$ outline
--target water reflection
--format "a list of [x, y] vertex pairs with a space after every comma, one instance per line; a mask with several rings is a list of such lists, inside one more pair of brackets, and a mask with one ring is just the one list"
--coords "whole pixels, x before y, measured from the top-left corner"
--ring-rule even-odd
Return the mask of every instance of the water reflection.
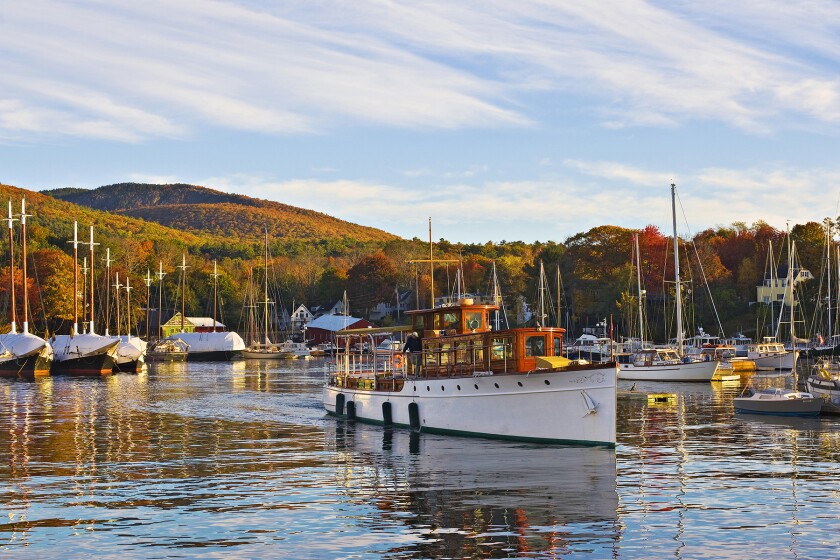
[[401, 430], [384, 430], [338, 422], [326, 429], [327, 447], [333, 446], [338, 455], [336, 484], [352, 500], [373, 505], [379, 518], [368, 520], [374, 530], [398, 523], [413, 529], [419, 540], [408, 547], [400, 546], [380, 550], [388, 554], [416, 551], [423, 557], [453, 557], [540, 553], [561, 556], [588, 551], [599, 557], [611, 556], [618, 540], [616, 513], [618, 502], [615, 485], [615, 454], [613, 450], [593, 448], [549, 447], [437, 436]]
[[[138, 375], [114, 375], [103, 379], [41, 378], [32, 382], [0, 381], [0, 555], [63, 558], [97, 554], [129, 558], [218, 556], [312, 558], [359, 557], [376, 558], [489, 557], [696, 558], [711, 557], [834, 558], [840, 542], [840, 494], [837, 490], [840, 420], [735, 415], [732, 403], [742, 384], [639, 384], [638, 389], [674, 394], [670, 400], [619, 400], [617, 450], [534, 445], [430, 435], [349, 423], [325, 416], [320, 402], [323, 362], [283, 361], [230, 364], [154, 364]], [[774, 374], [751, 379], [760, 386], [794, 386], [795, 376]]]

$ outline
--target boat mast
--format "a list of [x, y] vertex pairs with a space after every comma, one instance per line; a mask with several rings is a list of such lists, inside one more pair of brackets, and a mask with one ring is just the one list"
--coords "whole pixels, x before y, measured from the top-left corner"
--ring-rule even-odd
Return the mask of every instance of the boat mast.
[[557, 278], [557, 310], [556, 325], [558, 328], [562, 327], [561, 312], [561, 298], [562, 296], [561, 287], [560, 268], [558, 263], [556, 268]]
[[[104, 332], [105, 336], [109, 336], [110, 310], [110, 269], [112, 260], [110, 258], [110, 249], [109, 246], [106, 250], [106, 257], [104, 261], [106, 265], [106, 299], [105, 328]], [[117, 335], [119, 335], [119, 321], [117, 318]], [[119, 282], [118, 276], [116, 281]]]
[[541, 259], [540, 264], [539, 293], [539, 302], [540, 318], [538, 326], [543, 326], [545, 319], [545, 299], [544, 294], [546, 281], [543, 261]]
[[25, 207], [25, 196], [21, 203], [21, 208], [20, 221], [22, 229], [21, 235], [22, 249], [22, 270], [23, 292], [23, 332], [29, 334], [28, 318], [29, 308], [27, 278], [27, 257], [26, 234], [26, 218], [30, 216], [26, 214]]
[[828, 340], [830, 341], [832, 334], [833, 327], [831, 309], [831, 298], [832, 294], [831, 281], [832, 272], [831, 261], [831, 223], [830, 219], [826, 218], [826, 255], [827, 277], [827, 288], [828, 300], [827, 304], [828, 322]]
[[119, 280], [119, 273], [117, 270], [116, 275], [116, 280], [114, 286], [116, 291], [115, 294], [116, 301], [115, 302], [115, 307], [116, 311], [115, 315], [116, 323], [116, 336], [119, 337], [120, 335], [120, 290], [123, 286]]
[[641, 283], [640, 264], [639, 235], [637, 232], [634, 236], [635, 242], [636, 264], [638, 295], [638, 308], [640, 335], [640, 348], [644, 348], [644, 338], [645, 334], [644, 329], [643, 306], [642, 302], [643, 292]]
[[95, 334], [94, 325], [94, 253], [94, 247], [99, 244], [94, 242], [94, 228], [92, 224], [90, 227], [90, 264], [90, 326], [89, 331], [91, 334]]
[[677, 346], [678, 352], [681, 356], [683, 352], [683, 333], [682, 320], [681, 295], [679, 256], [675, 200], [676, 194], [676, 188], [674, 183], [671, 183], [673, 229], [674, 237], [673, 241], [674, 247], [675, 279], [677, 336]]
[[429, 244], [430, 280], [430, 290], [431, 302], [430, 309], [434, 309], [434, 266], [433, 251], [432, 228], [432, 221], [430, 216], [429, 218]]
[[790, 296], [789, 302], [790, 306], [790, 314], [789, 321], [790, 325], [791, 347], [791, 351], [795, 352], [794, 320], [793, 279], [793, 266], [794, 262], [793, 253], [795, 249], [795, 243], [791, 241], [790, 237], [788, 234], [789, 255], [788, 278], [788, 289]]
[[158, 321], [156, 338], [160, 338], [162, 333], [161, 328], [162, 302], [162, 297], [163, 279], [166, 274], [162, 269], [162, 261], [159, 261], [159, 271], [156, 275], [159, 280], [159, 304], [157, 317]]
[[264, 327], [265, 346], [268, 348], [270, 344], [269, 335], [269, 316], [268, 283], [268, 237], [267, 228], [265, 229], [264, 248]]
[[16, 308], [15, 285], [14, 262], [14, 241], [13, 222], [18, 219], [13, 218], [12, 209], [12, 201], [9, 199], [8, 206], [8, 219], [10, 258], [10, 310], [11, 308], [10, 318], [11, 322], [10, 329], [10, 334], [16, 334], [17, 330], [16, 321]]
[[149, 269], [147, 267], [147, 274], [145, 278], [144, 277], [144, 282], [147, 288], [146, 308], [145, 321], [145, 338], [148, 342], [149, 336], [149, 325], [150, 311], [149, 307], [150, 301], [150, 288], [152, 281]]
[[79, 278], [78, 255], [78, 247], [79, 243], [78, 238], [78, 225], [77, 221], [74, 221], [74, 237], [72, 243], [73, 243], [74, 265], [74, 285], [73, 298], [74, 310], [73, 335], [78, 334], [78, 300], [79, 288], [78, 283]]
[[126, 281], [125, 288], [127, 293], [126, 298], [126, 306], [127, 336], [127, 340], [130, 340], [131, 336], [130, 330], [131, 328], [131, 317], [130, 292], [132, 289], [130, 286], [130, 282], [129, 277], [127, 272], [126, 275]]
[[183, 333], [184, 331], [185, 321], [184, 317], [185, 311], [185, 273], [187, 266], [185, 263], [185, 253], [182, 253], [182, 265], [178, 266], [181, 270], [181, 277], [180, 281], [181, 287], [180, 293], [181, 297], [181, 311], [180, 328], [180, 332]]
[[214, 282], [213, 287], [213, 331], [211, 332], [216, 332], [217, 328], [216, 327], [217, 323], [216, 319], [217, 315], [217, 280], [218, 276], [217, 269], [217, 264], [216, 260], [213, 261], [214, 267], [213, 278]]

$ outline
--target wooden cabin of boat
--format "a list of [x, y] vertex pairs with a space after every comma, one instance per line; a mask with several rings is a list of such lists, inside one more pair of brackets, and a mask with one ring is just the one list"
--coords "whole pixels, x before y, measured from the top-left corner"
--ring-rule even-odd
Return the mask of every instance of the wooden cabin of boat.
[[[407, 311], [413, 325], [389, 328], [351, 329], [337, 332], [338, 336], [344, 339], [343, 352], [336, 361], [337, 371], [332, 375], [331, 383], [350, 388], [397, 391], [401, 390], [404, 379], [466, 377], [500, 374], [528, 373], [540, 370], [573, 369], [586, 369], [593, 366], [578, 363], [563, 357], [563, 340], [565, 329], [552, 327], [534, 327], [493, 330], [490, 319], [492, 312], [499, 309], [497, 305], [477, 304], [467, 298], [453, 305], [431, 309]], [[400, 349], [389, 354], [383, 353], [364, 355], [353, 354], [351, 350], [361, 339], [387, 333], [404, 334], [413, 330], [422, 338], [421, 364], [416, 377], [409, 355], [403, 355]]]

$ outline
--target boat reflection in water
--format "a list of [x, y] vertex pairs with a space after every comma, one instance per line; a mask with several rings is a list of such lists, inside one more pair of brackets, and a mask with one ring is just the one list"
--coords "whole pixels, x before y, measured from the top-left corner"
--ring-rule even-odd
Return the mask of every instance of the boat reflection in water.
[[562, 556], [587, 551], [597, 557], [613, 556], [619, 539], [615, 451], [607, 448], [551, 446], [467, 438], [456, 438], [399, 429], [391, 430], [345, 422], [326, 425], [326, 449], [334, 445], [338, 460], [336, 485], [355, 503], [367, 503], [372, 506], [362, 524], [378, 524], [386, 534], [396, 526], [411, 526], [414, 543], [401, 540], [379, 550], [384, 555], [412, 552], [425, 557], [459, 557], [508, 555], [536, 553]]

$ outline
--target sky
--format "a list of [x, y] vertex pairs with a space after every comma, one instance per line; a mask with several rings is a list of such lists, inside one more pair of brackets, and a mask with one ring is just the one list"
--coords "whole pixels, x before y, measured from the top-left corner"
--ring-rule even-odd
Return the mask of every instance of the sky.
[[707, 0], [703, 2], [497, 0], [463, 1], [316, 0], [279, 2], [267, 0], [75, 0], [4, 0], [0, 10], [0, 182], [32, 190], [72, 187], [94, 188], [120, 182], [189, 183], [308, 208], [405, 237], [426, 239], [431, 217], [434, 237], [457, 242], [559, 241], [602, 224], [638, 228], [651, 224], [671, 232], [670, 183], [677, 184], [680, 235], [739, 222], [765, 221], [778, 228], [840, 215], [840, 3], [828, 1]]

